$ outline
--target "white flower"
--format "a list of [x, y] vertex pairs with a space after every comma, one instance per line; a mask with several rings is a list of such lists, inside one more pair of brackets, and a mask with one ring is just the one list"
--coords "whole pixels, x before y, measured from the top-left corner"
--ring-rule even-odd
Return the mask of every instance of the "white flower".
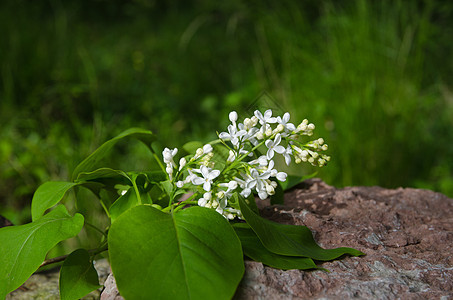
[[227, 159], [227, 162], [233, 163], [231, 162], [235, 161], [236, 157], [235, 153], [233, 152], [235, 151], [229, 150], [229, 155]]
[[[199, 185], [203, 184], [203, 188], [206, 192], [211, 190], [211, 185], [213, 180], [220, 175], [220, 171], [218, 170], [212, 170], [206, 166], [202, 165], [199, 170], [201, 174], [203, 176], [201, 177], [196, 176], [192, 178], [192, 183], [195, 185]], [[194, 170], [194, 171], [198, 171], [198, 170]]]
[[200, 198], [199, 200], [198, 198], [198, 202], [197, 204], [202, 207], [205, 207], [208, 202], [208, 200], [204, 198]]
[[247, 188], [244, 188], [240, 193], [241, 196], [245, 198], [248, 198], [251, 193], [251, 189]]
[[178, 181], [177, 180], [176, 185], [178, 188], [182, 188], [184, 185], [184, 181]]
[[293, 153], [291, 148], [289, 144], [286, 149], [282, 154], [283, 155], [285, 159], [285, 163], [289, 166], [289, 165], [291, 161], [291, 157], [292, 153]]
[[239, 138], [240, 138], [246, 134], [246, 131], [244, 130], [237, 130], [236, 126], [230, 125], [228, 127], [228, 134], [227, 132], [223, 132], [219, 134], [219, 138], [222, 139], [229, 139], [234, 146], [237, 146], [239, 142]]
[[290, 118], [290, 115], [287, 111], [283, 116], [283, 118], [282, 119], [279, 115], [277, 118], [277, 122], [282, 125], [284, 126], [284, 128], [291, 132], [296, 130], [296, 128], [294, 124], [290, 123], [288, 123]]
[[269, 109], [265, 111], [264, 115], [258, 110], [255, 111], [254, 114], [258, 119], [261, 125], [264, 125], [268, 123], [276, 123], [277, 119], [274, 117], [272, 117], [272, 111], [273, 110]]
[[182, 157], [179, 162], [179, 171], [181, 171], [181, 169], [185, 166], [187, 162], [185, 158], [183, 157]]
[[262, 200], [266, 199], [268, 195], [267, 194], [265, 186], [266, 186], [265, 180], [269, 178], [270, 174], [271, 173], [267, 171], [260, 174], [260, 172], [252, 167], [248, 180], [246, 182], [246, 188], [249, 189], [255, 188], [258, 193], [258, 195]]
[[265, 144], [268, 149], [266, 156], [269, 161], [274, 155], [274, 151], [281, 154], [284, 152], [285, 152], [285, 148], [279, 144], [281, 141], [281, 135], [279, 134], [278, 133], [275, 137], [274, 141], [270, 140], [266, 140]]
[[252, 165], [259, 164], [260, 167], [264, 167], [267, 166], [269, 162], [266, 156], [264, 155], [261, 156], [257, 159], [251, 161], [248, 163]]
[[235, 111], [231, 111], [229, 114], [229, 119], [233, 124], [237, 121], [238, 117], [238, 115]]
[[203, 154], [207, 154], [212, 152], [213, 151], [213, 147], [209, 144], [205, 144], [207, 145], [204, 145], [202, 151], [203, 149]]
[[227, 187], [227, 191], [221, 191], [221, 196], [218, 198], [230, 198], [232, 195], [234, 191], [238, 186], [238, 182], [234, 180], [232, 180], [227, 183], [220, 183], [219, 186], [222, 187]]
[[171, 164], [172, 167], [176, 167], [176, 165], [173, 159], [176, 154], [177, 154], [178, 150], [179, 149], [175, 148], [172, 150], [168, 148], [165, 148], [162, 153], [163, 157], [164, 163], [169, 164]]
[[285, 172], [279, 172], [274, 176], [280, 181], [286, 181], [287, 175]]

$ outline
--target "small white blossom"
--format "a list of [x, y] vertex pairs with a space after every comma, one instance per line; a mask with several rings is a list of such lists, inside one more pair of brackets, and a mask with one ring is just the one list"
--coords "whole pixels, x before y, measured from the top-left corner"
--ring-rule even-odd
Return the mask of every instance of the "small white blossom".
[[285, 159], [285, 163], [289, 166], [289, 165], [291, 161], [291, 156], [293, 152], [290, 145], [288, 145], [284, 152], [282, 154]]
[[206, 192], [211, 190], [211, 185], [214, 179], [220, 175], [220, 171], [218, 170], [212, 170], [206, 166], [202, 165], [199, 170], [202, 176], [203, 177], [199, 177], [197, 176], [193, 178], [192, 179], [192, 183], [195, 185], [199, 185], [203, 184], [203, 188]]
[[280, 134], [277, 134], [275, 137], [274, 141], [270, 140], [266, 140], [265, 144], [268, 149], [266, 156], [269, 161], [274, 155], [274, 151], [281, 154], [284, 152], [285, 152], [285, 148], [278, 144], [281, 142], [281, 138]]
[[207, 154], [212, 152], [213, 151], [213, 147], [209, 144], [207, 144], [203, 146], [202, 151], [203, 149], [203, 154]]
[[276, 123], [277, 121], [278, 120], [274, 117], [272, 117], [272, 111], [273, 110], [269, 109], [265, 111], [264, 115], [258, 110], [255, 111], [254, 114], [258, 119], [261, 125], [264, 125], [268, 123]]
[[237, 121], [238, 117], [238, 116], [237, 112], [233, 111], [229, 113], [229, 119], [233, 124]]
[[287, 130], [291, 132], [296, 130], [296, 128], [294, 124], [290, 123], [288, 123], [290, 118], [290, 114], [287, 112], [283, 115], [282, 119], [281, 117], [277, 117], [277, 121], [279, 124], [284, 126], [285, 130]]
[[229, 139], [234, 146], [237, 146], [239, 143], [239, 139], [246, 134], [246, 131], [244, 130], [237, 130], [236, 126], [230, 125], [229, 125], [227, 129], [228, 129], [228, 134], [227, 132], [223, 132], [219, 134], [219, 138], [225, 140], [225, 139]]
[[179, 149], [175, 148], [172, 150], [168, 149], [170, 148], [165, 148], [162, 153], [163, 157], [164, 163], [169, 164], [170, 164], [174, 167], [176, 167], [176, 165], [174, 161], [174, 156], [177, 154], [178, 150]]
[[258, 196], [263, 200], [267, 198], [267, 193], [265, 189], [265, 180], [269, 178], [270, 174], [268, 171], [261, 173], [256, 169], [252, 168], [246, 184], [246, 187], [249, 189], [256, 188], [254, 189], [258, 192]]
[[231, 162], [235, 161], [236, 157], [235, 153], [233, 152], [235, 151], [229, 150], [229, 155], [227, 159], [227, 162], [233, 163]]
[[181, 171], [181, 169], [185, 166], [187, 162], [185, 158], [183, 157], [182, 157], [179, 162], [179, 171]]

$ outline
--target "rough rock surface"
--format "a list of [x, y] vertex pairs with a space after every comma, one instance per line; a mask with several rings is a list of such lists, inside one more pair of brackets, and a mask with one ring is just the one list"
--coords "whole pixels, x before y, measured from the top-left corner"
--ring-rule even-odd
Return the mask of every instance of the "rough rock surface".
[[280, 223], [306, 225], [311, 229], [318, 243], [325, 248], [332, 248], [342, 246], [352, 247], [364, 252], [367, 256], [357, 257], [347, 257], [341, 260], [320, 264], [331, 273], [321, 271], [277, 270], [252, 261], [246, 261], [246, 274], [236, 295], [236, 299], [444, 299], [453, 299], [453, 200], [441, 194], [426, 190], [403, 188], [390, 190], [377, 187], [350, 187], [339, 189], [329, 186], [316, 178], [305, 182], [286, 194], [284, 206], [265, 207], [261, 208], [262, 216]]
[[[339, 189], [327, 185], [319, 179], [311, 179], [293, 189], [285, 195], [285, 205], [281, 206], [260, 205], [262, 216], [280, 223], [306, 225], [311, 229], [318, 243], [325, 248], [332, 248], [342, 246], [352, 247], [364, 252], [367, 256], [346, 258], [320, 264], [323, 268], [329, 269], [330, 273], [322, 271], [277, 270], [252, 261], [246, 261], [246, 272], [234, 299], [429, 299], [453, 299], [453, 200], [441, 194], [426, 190], [403, 188], [389, 190], [378, 187], [350, 187]], [[106, 281], [101, 300], [119, 299], [112, 277]], [[58, 290], [57, 283], [54, 290]]]
[[[33, 299], [40, 300], [60, 300], [59, 289], [59, 268], [34, 274], [19, 288], [6, 296], [6, 300], [29, 300]], [[110, 271], [110, 267], [107, 259], [100, 259], [95, 262], [94, 266], [98, 274], [100, 284], [103, 285]], [[102, 289], [94, 291], [82, 298], [82, 300], [92, 300], [99, 299]]]

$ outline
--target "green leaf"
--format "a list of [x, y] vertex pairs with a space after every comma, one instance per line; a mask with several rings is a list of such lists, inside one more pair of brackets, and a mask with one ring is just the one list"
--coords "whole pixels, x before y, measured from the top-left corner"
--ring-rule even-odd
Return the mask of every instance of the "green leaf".
[[73, 187], [77, 185], [77, 183], [57, 181], [50, 181], [52, 182], [47, 182], [38, 187], [33, 197], [31, 207], [32, 220], [34, 221], [44, 215], [45, 211], [60, 202], [63, 197], [68, 190]]
[[364, 255], [365, 254], [355, 249], [344, 247], [333, 249], [324, 249], [317, 245], [313, 238], [310, 230], [305, 226], [301, 226], [281, 224], [270, 221], [263, 218], [254, 213], [246, 204], [242, 197], [238, 197], [243, 216], [247, 222], [259, 238], [264, 246], [270, 251], [277, 254], [289, 256], [297, 256], [308, 257], [316, 260], [325, 261], [332, 260], [346, 254], [354, 256]]
[[286, 270], [291, 269], [314, 269], [318, 268], [312, 259], [304, 257], [286, 256], [276, 254], [271, 252], [265, 248], [258, 237], [247, 223], [236, 223], [233, 227], [241, 241], [242, 247], [245, 255], [254, 260], [274, 268]]
[[63, 300], [78, 300], [92, 291], [102, 287], [99, 283], [98, 275], [93, 265], [88, 252], [84, 249], [78, 249], [71, 253], [65, 260], [61, 268], [60, 273], [59, 285], [60, 287], [60, 298]]
[[0, 299], [4, 298], [6, 294], [16, 289], [28, 279], [39, 267], [44, 260], [47, 253], [50, 250], [58, 243], [76, 235], [83, 228], [84, 219], [82, 215], [78, 214], [72, 217], [67, 212], [64, 206], [60, 205], [52, 211], [33, 222], [25, 225], [4, 227], [0, 229]]
[[204, 144], [198, 141], [191, 141], [186, 143], [182, 146], [183, 150], [184, 150], [189, 154], [195, 154], [195, 153], [198, 148], [202, 148], [204, 145]]
[[144, 172], [143, 174], [147, 176], [148, 180], [153, 183], [156, 183], [167, 180], [167, 176], [165, 172], [161, 171], [150, 171], [148, 172]]
[[162, 190], [164, 190], [168, 196], [171, 196], [173, 192], [174, 188], [174, 186], [171, 180], [161, 181]]
[[154, 134], [150, 131], [138, 128], [132, 128], [123, 132], [117, 136], [111, 139], [103, 144], [89, 156], [78, 165], [75, 169], [73, 173], [73, 178], [77, 178], [78, 174], [84, 172], [89, 172], [96, 168], [98, 164], [107, 154], [112, 147], [119, 141], [125, 138], [135, 138], [143, 142], [146, 146], [150, 147], [150, 145], [155, 139]]
[[136, 194], [133, 188], [130, 188], [126, 193], [118, 198], [111, 206], [109, 210], [110, 217], [112, 222], [123, 213], [129, 209], [136, 206], [140, 204]]
[[191, 207], [174, 214], [168, 214], [147, 205], [141, 205], [128, 210], [113, 222], [108, 236], [111, 265], [120, 293], [127, 299], [231, 299], [244, 273], [243, 256], [239, 240], [229, 223], [219, 214], [213, 210], [200, 207]]
[[215, 169], [222, 170], [226, 165], [227, 160], [229, 156], [229, 149], [222, 144], [218, 143], [218, 144], [212, 144], [214, 156], [212, 157], [210, 161], [215, 163]]
[[83, 172], [79, 173], [76, 182], [94, 181], [103, 183], [107, 180], [115, 181], [115, 184], [131, 184], [131, 179], [125, 172], [120, 170], [116, 170], [109, 168], [100, 168], [96, 170], [91, 172]]
[[284, 202], [284, 191], [282, 187], [280, 182], [277, 182], [277, 186], [275, 189], [275, 194], [270, 197], [271, 202], [271, 205], [282, 204], [283, 206]]
[[[254, 195], [252, 193], [245, 199], [244, 200], [246, 204], [247, 204], [250, 209], [256, 213], [258, 213], [259, 209], [258, 209]], [[241, 197], [236, 191], [228, 201], [228, 205], [236, 209], [238, 209], [240, 210], [239, 198]]]

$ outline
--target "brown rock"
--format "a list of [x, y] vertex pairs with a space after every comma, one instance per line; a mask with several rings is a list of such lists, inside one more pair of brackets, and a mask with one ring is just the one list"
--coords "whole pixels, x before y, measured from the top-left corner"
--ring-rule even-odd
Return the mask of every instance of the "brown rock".
[[349, 299], [353, 298], [366, 299], [453, 299], [453, 200], [441, 194], [426, 190], [403, 188], [390, 190], [377, 187], [350, 187], [339, 189], [329, 186], [318, 179], [311, 179], [286, 194], [284, 206], [261, 206], [262, 216], [280, 223], [306, 225], [311, 229], [318, 243], [327, 249], [342, 246], [352, 247], [364, 252], [367, 256], [346, 258], [320, 264], [331, 273], [321, 271], [277, 270], [252, 261], [246, 261], [246, 273], [236, 295], [235, 299]]
[[[320, 264], [321, 267], [328, 269], [330, 273], [322, 271], [278, 270], [253, 261], [246, 261], [246, 272], [234, 299], [432, 299], [453, 299], [453, 200], [441, 194], [430, 191], [410, 188], [388, 189], [377, 187], [350, 187], [339, 189], [329, 186], [318, 179], [312, 179], [293, 189], [285, 195], [285, 206], [269, 206], [267, 201], [257, 200], [263, 216], [276, 222], [309, 226], [317, 242], [325, 248], [332, 248], [341, 246], [352, 247], [364, 252], [367, 256], [357, 257], [350, 257]], [[106, 282], [101, 299], [106, 300], [120, 299], [112, 276]], [[19, 299], [19, 289], [13, 297], [8, 299]], [[55, 284], [56, 294], [59, 286]]]

